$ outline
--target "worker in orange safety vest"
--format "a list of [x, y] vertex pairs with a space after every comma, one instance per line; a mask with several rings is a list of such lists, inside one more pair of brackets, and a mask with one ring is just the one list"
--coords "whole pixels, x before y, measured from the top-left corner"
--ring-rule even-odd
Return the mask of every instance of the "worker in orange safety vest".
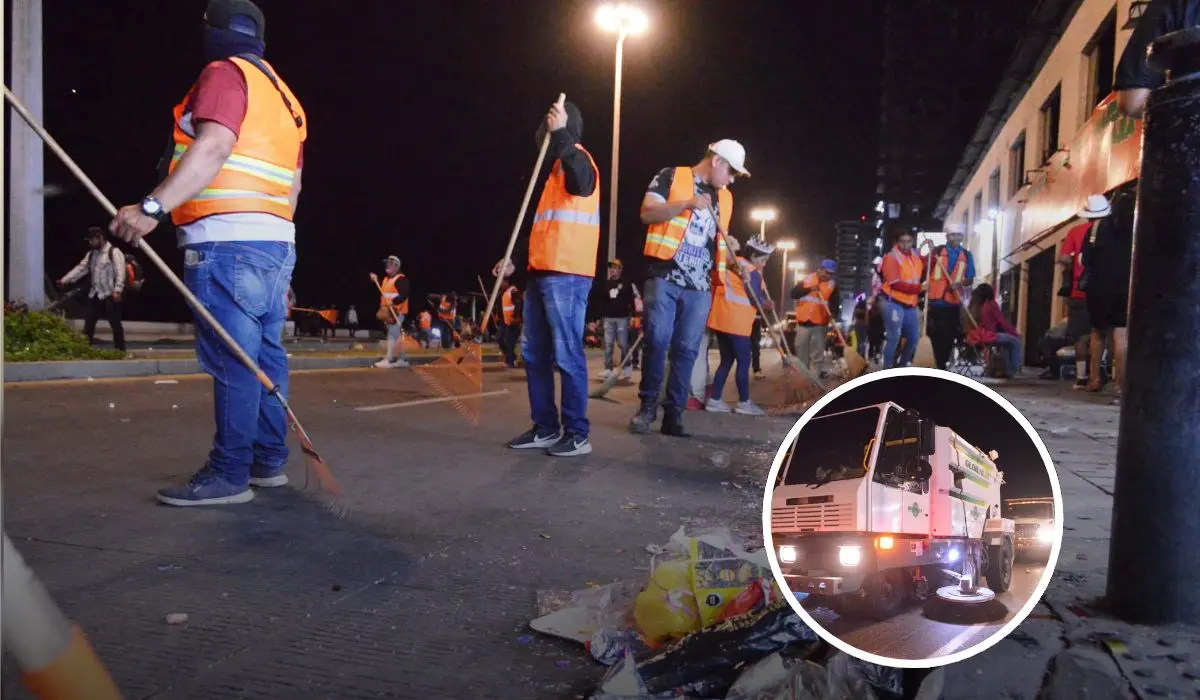
[[[308, 136], [306, 115], [297, 97], [265, 57], [265, 16], [251, 0], [210, 0], [203, 17], [203, 44], [206, 66], [173, 112], [172, 143], [162, 163], [166, 177], [138, 203], [122, 207], [109, 225], [110, 232], [130, 243], [151, 233], [169, 216], [183, 252], [184, 281], [195, 296], [241, 348], [249, 348], [274, 389], [290, 398], [288, 356], [281, 339], [288, 312], [282, 292], [290, 283], [296, 260], [294, 217], [301, 189], [304, 144]], [[264, 390], [259, 379], [200, 317], [196, 319], [196, 353], [201, 366], [213, 376], [216, 429], [213, 445], [203, 466], [184, 484], [159, 491], [158, 500], [174, 507], [247, 503], [255, 497], [250, 487], [268, 488], [286, 485], [288, 419], [283, 406]]]
[[[720, 363], [714, 373], [709, 395], [705, 403], [706, 411], [725, 413], [733, 412], [741, 415], [760, 416], [765, 414], [750, 398], [751, 338], [758, 311], [755, 298], [767, 313], [774, 307], [765, 289], [761, 272], [774, 248], [759, 236], [749, 240], [744, 247], [746, 257], [737, 256], [735, 265], [740, 266], [742, 273], [732, 265], [714, 281], [712, 305], [706, 326], [715, 334], [720, 354]], [[737, 366], [735, 381], [740, 402], [732, 409], [723, 399], [724, 386], [736, 361]]]
[[895, 246], [884, 256], [881, 267], [882, 286], [879, 297], [882, 307], [886, 336], [884, 352], [884, 368], [889, 369], [897, 363], [897, 350], [902, 336], [906, 342], [899, 362], [901, 367], [912, 363], [920, 333], [918, 303], [921, 293], [927, 290], [928, 284], [922, 281], [926, 263], [913, 248], [915, 239], [911, 231], [902, 229], [897, 232]]
[[503, 354], [506, 368], [516, 369], [516, 350], [521, 337], [521, 296], [520, 291], [511, 281], [511, 277], [507, 277], [502, 281], [501, 294], [501, 311], [497, 328], [497, 342]]
[[837, 266], [835, 261], [826, 258], [820, 265], [817, 271], [808, 275], [793, 287], [789, 296], [796, 302], [795, 314], [797, 327], [793, 349], [798, 359], [807, 367], [813, 368], [823, 358], [830, 322], [836, 322], [840, 314], [840, 298], [835, 280]]
[[380, 286], [382, 291], [376, 318], [385, 324], [387, 331], [385, 343], [385, 357], [373, 365], [378, 368], [408, 368], [409, 364], [402, 342], [403, 324], [409, 310], [410, 281], [401, 271], [401, 259], [397, 256], [391, 255], [383, 260], [385, 267], [385, 276], [381, 282], [375, 272], [370, 273], [371, 280]]
[[418, 317], [418, 323], [419, 339], [422, 345], [425, 349], [429, 348], [431, 340], [431, 334], [433, 323], [433, 314], [427, 309], [423, 309]]
[[964, 303], [969, 299], [969, 291], [973, 284], [976, 271], [974, 258], [971, 252], [962, 247], [965, 229], [961, 223], [951, 223], [946, 226], [947, 245], [937, 247], [933, 253], [933, 266], [926, 272], [929, 279], [929, 333], [937, 368], [946, 370], [955, 341], [963, 335], [962, 322], [962, 311]]
[[[571, 102], [552, 105], [536, 136], [539, 147], [549, 133], [549, 152], [555, 158], [533, 218], [528, 253], [528, 279], [524, 289], [522, 357], [526, 373], [533, 428], [507, 442], [511, 449], [544, 449], [549, 456], [570, 457], [589, 454], [593, 449], [589, 439], [590, 425], [587, 417], [588, 375], [583, 339], [588, 299], [595, 273], [600, 233], [600, 175], [592, 155], [582, 146], [583, 121], [581, 111]], [[555, 368], [561, 377], [561, 413], [556, 403]], [[504, 270], [494, 270], [495, 274], [512, 275], [512, 263]]]

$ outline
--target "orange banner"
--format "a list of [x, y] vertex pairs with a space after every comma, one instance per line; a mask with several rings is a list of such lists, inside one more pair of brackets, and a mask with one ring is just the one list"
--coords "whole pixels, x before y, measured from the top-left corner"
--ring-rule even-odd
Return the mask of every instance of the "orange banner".
[[1072, 219], [1085, 204], [1089, 195], [1109, 192], [1120, 185], [1137, 178], [1141, 161], [1142, 121], [1129, 118], [1121, 114], [1113, 94], [1099, 104], [1075, 141], [1070, 147], [1069, 156], [1061, 165], [1047, 166], [1047, 172], [1033, 184], [1020, 218], [1021, 242], [1026, 241]]

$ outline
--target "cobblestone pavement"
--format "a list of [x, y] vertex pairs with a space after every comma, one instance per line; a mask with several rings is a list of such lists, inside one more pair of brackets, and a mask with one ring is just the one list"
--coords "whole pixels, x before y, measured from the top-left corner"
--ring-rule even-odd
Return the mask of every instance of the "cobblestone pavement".
[[[630, 436], [624, 428], [635, 403], [635, 387], [622, 385], [591, 405], [595, 453], [579, 460], [559, 460], [504, 449], [501, 444], [529, 424], [523, 377], [517, 372], [487, 371], [485, 389], [510, 391], [483, 399], [483, 421], [473, 428], [444, 402], [361, 413], [353, 408], [424, 399], [433, 392], [411, 372], [355, 370], [301, 375], [294, 380], [293, 399], [299, 415], [349, 493], [350, 519], [337, 521], [291, 488], [262, 493], [250, 504], [211, 509], [172, 509], [153, 505], [152, 491], [190, 473], [204, 458], [211, 433], [211, 393], [203, 377], [160, 386], [151, 379], [6, 388], [4, 455], [5, 530], [69, 615], [81, 623], [129, 698], [585, 698], [603, 672], [580, 647], [529, 633], [537, 592], [647, 576], [647, 544], [662, 544], [676, 528], [724, 525], [760, 543], [762, 490], [767, 468], [792, 419], [688, 413], [694, 440]], [[1032, 617], [1008, 640], [947, 670], [946, 698], [1076, 697], [1085, 681], [1093, 697], [1120, 697], [1122, 679], [1131, 679], [1145, 697], [1195, 697], [1200, 635], [1194, 630], [1137, 628], [1108, 621], [1097, 608], [1105, 583], [1117, 410], [1103, 400], [1042, 383], [1015, 382], [998, 387], [1038, 428], [1056, 462], [1066, 504], [1066, 536], [1055, 579]], [[2, 686], [5, 697], [23, 697], [7, 658]], [[168, 613], [188, 613], [186, 625], [165, 625]], [[295, 457], [292, 478], [302, 480], [302, 465]], [[755, 393], [770, 393], [769, 382], [755, 382]]]

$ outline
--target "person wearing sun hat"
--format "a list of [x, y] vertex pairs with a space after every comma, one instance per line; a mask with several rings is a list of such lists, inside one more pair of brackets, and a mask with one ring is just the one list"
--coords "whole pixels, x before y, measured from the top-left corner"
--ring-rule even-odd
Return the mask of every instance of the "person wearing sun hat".
[[1098, 365], [1089, 366], [1087, 359], [1089, 354], [1089, 340], [1092, 329], [1085, 288], [1083, 254], [1084, 245], [1093, 228], [1099, 220], [1112, 214], [1111, 204], [1104, 194], [1094, 194], [1089, 196], [1084, 207], [1078, 212], [1077, 217], [1084, 220], [1069, 231], [1064, 242], [1059, 262], [1063, 267], [1064, 282], [1059, 294], [1067, 297], [1068, 321], [1067, 336], [1075, 342], [1076, 388], [1081, 389], [1088, 387], [1089, 376], [1094, 373], [1093, 382], [1099, 382], [1100, 370]]
[[796, 312], [797, 331], [794, 350], [798, 359], [810, 368], [817, 364], [823, 356], [830, 323], [836, 321], [840, 314], [840, 297], [834, 277], [837, 271], [837, 263], [830, 259], [824, 259], [818, 269], [799, 282], [791, 291], [790, 298], [797, 301]]
[[[640, 211], [642, 222], [648, 226], [644, 249], [648, 270], [645, 292], [645, 354], [639, 391], [640, 407], [630, 422], [630, 430], [635, 434], [647, 433], [657, 418], [658, 401], [666, 379], [661, 432], [668, 436], [687, 437], [681, 417], [687, 405], [689, 380], [704, 336], [712, 300], [713, 272], [720, 276], [733, 262], [730, 252], [719, 241], [718, 228], [728, 232], [733, 212], [733, 195], [729, 188], [737, 178], [751, 175], [745, 166], [746, 150], [738, 141], [723, 139], [708, 145], [701, 160], [694, 165], [661, 169], [648, 186]], [[670, 375], [666, 376], [668, 354], [670, 358]]]

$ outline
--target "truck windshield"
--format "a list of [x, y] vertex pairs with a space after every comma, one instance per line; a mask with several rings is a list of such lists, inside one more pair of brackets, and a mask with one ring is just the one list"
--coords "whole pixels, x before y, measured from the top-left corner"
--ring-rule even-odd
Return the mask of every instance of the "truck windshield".
[[879, 418], [879, 410], [876, 406], [812, 420], [802, 428], [797, 438], [791, 462], [784, 478], [784, 485], [816, 485], [838, 480], [857, 479], [863, 477], [866, 473], [864, 456], [875, 435]]
[[1007, 508], [1009, 518], [1049, 519], [1053, 518], [1053, 503], [1017, 503], [1015, 504], [1009, 504]]

